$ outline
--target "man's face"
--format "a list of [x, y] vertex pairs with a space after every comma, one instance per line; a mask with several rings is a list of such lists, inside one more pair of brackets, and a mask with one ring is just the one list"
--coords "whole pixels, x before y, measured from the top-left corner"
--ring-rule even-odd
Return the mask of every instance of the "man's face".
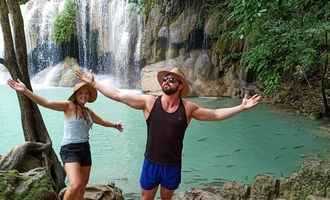
[[162, 90], [166, 95], [170, 95], [175, 94], [178, 90], [181, 83], [180, 80], [178, 80], [175, 76], [171, 75], [166, 75], [165, 77], [164, 75], [161, 86]]

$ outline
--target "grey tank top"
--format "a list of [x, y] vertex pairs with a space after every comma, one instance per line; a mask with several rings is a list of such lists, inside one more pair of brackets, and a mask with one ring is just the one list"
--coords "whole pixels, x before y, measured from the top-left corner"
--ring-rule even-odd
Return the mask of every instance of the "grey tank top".
[[64, 119], [64, 135], [61, 144], [62, 146], [67, 144], [74, 143], [79, 143], [88, 142], [89, 140], [89, 130], [91, 129], [92, 125], [92, 120], [89, 112], [87, 111], [90, 123], [83, 119], [71, 118], [73, 119]]

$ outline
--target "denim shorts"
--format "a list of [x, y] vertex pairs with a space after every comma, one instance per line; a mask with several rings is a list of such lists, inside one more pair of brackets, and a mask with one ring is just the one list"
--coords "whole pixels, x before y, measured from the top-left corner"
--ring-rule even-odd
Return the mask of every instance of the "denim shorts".
[[72, 143], [61, 146], [60, 153], [60, 154], [63, 164], [68, 163], [77, 162], [82, 166], [91, 166], [92, 163], [91, 158], [90, 146], [88, 142], [83, 142], [85, 143]]
[[181, 180], [181, 164], [163, 164], [155, 163], [145, 158], [144, 161], [143, 165], [140, 179], [140, 183], [141, 187], [145, 190], [150, 190], [156, 187], [160, 184], [163, 187], [169, 190], [175, 190], [179, 187]]

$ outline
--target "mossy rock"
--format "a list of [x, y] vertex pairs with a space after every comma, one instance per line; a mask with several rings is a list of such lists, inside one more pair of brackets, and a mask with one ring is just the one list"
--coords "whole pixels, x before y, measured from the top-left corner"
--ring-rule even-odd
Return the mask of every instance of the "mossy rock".
[[54, 184], [48, 172], [45, 168], [37, 168], [25, 173], [20, 173], [16, 170], [4, 171], [0, 171], [0, 199], [13, 200], [41, 200], [45, 199], [46, 200], [57, 199], [57, 195], [54, 188]]

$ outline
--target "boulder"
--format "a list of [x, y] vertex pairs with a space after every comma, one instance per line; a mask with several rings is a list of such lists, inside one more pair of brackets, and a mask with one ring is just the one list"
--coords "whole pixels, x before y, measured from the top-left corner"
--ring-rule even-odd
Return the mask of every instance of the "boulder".
[[[84, 200], [124, 200], [124, 198], [121, 190], [112, 184], [108, 184], [110, 185], [88, 185], [86, 188], [84, 196]], [[64, 188], [60, 193], [59, 195], [62, 200], [64, 194], [66, 190], [66, 188]]]
[[57, 194], [54, 188], [54, 184], [48, 171], [44, 168], [36, 168], [24, 173], [20, 173], [15, 170], [4, 171], [0, 171], [0, 199], [17, 200], [57, 200]]
[[269, 175], [260, 175], [256, 176], [255, 181], [249, 185], [245, 185], [235, 182], [226, 182], [220, 187], [205, 187], [197, 189], [192, 189], [176, 196], [176, 200], [194, 200], [198, 199], [209, 200], [217, 199], [232, 200], [329, 200], [330, 196], [330, 161], [315, 159], [316, 158], [306, 160], [298, 171], [290, 175], [289, 177], [277, 179]]

